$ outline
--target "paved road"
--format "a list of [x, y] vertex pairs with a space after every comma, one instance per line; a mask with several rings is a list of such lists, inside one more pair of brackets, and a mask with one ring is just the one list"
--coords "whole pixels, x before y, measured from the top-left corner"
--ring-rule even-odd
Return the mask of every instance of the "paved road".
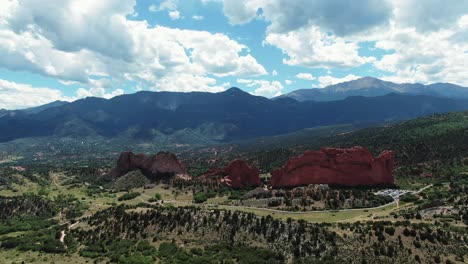
[[430, 184], [422, 188], [415, 192], [415, 194], [418, 194], [427, 189], [433, 186], [433, 184]]
[[[379, 209], [393, 204], [397, 202], [395, 200], [391, 202], [380, 206], [375, 207], [361, 208], [344, 209], [334, 210], [325, 210], [303, 211], [288, 211], [275, 209], [265, 208], [255, 207], [243, 206], [239, 206], [223, 205], [224, 207], [237, 208], [241, 208], [255, 210], [260, 210], [274, 212], [280, 213], [297, 214], [321, 213], [332, 212], [344, 212], [351, 211], [366, 210]], [[417, 194], [433, 186], [432, 185], [431, 183], [415, 192], [413, 192]], [[206, 205], [217, 206], [214, 204], [204, 204]]]
[[323, 210], [303, 211], [288, 211], [275, 209], [265, 208], [256, 207], [242, 206], [238, 206], [222, 205], [225, 207], [236, 208], [240, 208], [258, 210], [274, 212], [278, 213], [297, 214], [304, 214], [317, 213], [338, 212], [358, 211], [365, 210], [377, 209], [385, 207], [390, 205], [396, 203], [396, 201], [393, 201], [393, 202], [382, 205], [381, 206], [364, 208], [341, 209], [333, 210]]

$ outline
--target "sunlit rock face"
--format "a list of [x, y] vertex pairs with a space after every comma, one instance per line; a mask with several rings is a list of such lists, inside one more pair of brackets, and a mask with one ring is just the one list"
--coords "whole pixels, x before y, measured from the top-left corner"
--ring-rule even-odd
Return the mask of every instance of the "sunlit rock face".
[[256, 187], [261, 184], [260, 179], [259, 173], [259, 169], [255, 167], [250, 166], [246, 161], [239, 159], [233, 161], [225, 167], [221, 169], [212, 168], [206, 173], [198, 178], [200, 181], [217, 185], [223, 185], [235, 188], [240, 189], [248, 187]]
[[122, 152], [117, 162], [117, 164], [106, 176], [107, 179], [115, 179], [120, 177], [133, 170], [139, 170], [152, 181], [165, 180], [175, 177], [179, 179], [185, 179], [190, 180], [190, 176], [188, 176], [185, 166], [178, 159], [176, 155], [168, 152], [160, 152], [152, 156], [147, 156], [143, 154], [134, 154], [131, 152]]
[[354, 147], [349, 149], [323, 148], [317, 151], [306, 151], [300, 156], [292, 158], [282, 167], [275, 170], [272, 175], [271, 184], [274, 187], [291, 187], [312, 184], [336, 184], [350, 186], [355, 186], [362, 185], [366, 186], [379, 185], [394, 185], [393, 171], [394, 167], [394, 153], [391, 151], [383, 151], [378, 157], [374, 158], [368, 149], [361, 147]]

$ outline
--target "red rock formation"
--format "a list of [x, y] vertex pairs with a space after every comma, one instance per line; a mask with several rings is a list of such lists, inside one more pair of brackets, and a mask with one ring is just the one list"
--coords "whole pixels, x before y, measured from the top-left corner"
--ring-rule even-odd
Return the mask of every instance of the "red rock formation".
[[117, 166], [112, 169], [106, 178], [109, 179], [115, 179], [122, 176], [131, 171], [139, 169], [143, 174], [151, 180], [169, 179], [175, 176], [180, 179], [190, 179], [187, 173], [186, 168], [178, 159], [174, 154], [167, 152], [159, 152], [158, 154], [151, 156], [147, 156], [143, 154], [138, 154], [136, 155], [131, 152], [122, 152], [117, 162]]
[[227, 166], [222, 169], [218, 170], [214, 167], [212, 168], [206, 173], [197, 179], [202, 182], [207, 182], [218, 185], [224, 185], [239, 189], [247, 187], [255, 187], [260, 185], [259, 169], [251, 166], [243, 160], [238, 159], [233, 161]]
[[349, 149], [323, 148], [318, 151], [307, 151], [300, 156], [291, 159], [282, 167], [275, 170], [272, 175], [270, 184], [274, 187], [291, 187], [312, 184], [337, 184], [350, 186], [365, 185], [394, 184], [393, 172], [394, 160], [394, 153], [391, 151], [383, 151], [375, 160], [368, 149], [361, 147], [354, 147]]

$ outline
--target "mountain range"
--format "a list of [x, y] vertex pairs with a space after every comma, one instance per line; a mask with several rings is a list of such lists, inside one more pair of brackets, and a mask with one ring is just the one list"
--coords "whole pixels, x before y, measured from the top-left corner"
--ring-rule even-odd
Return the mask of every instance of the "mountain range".
[[143, 91], [133, 94], [127, 94], [108, 99], [91, 97], [64, 104], [58, 103], [54, 106], [43, 107], [43, 111], [13, 111], [0, 117], [0, 143], [21, 138], [51, 136], [83, 138], [93, 136], [103, 136], [108, 138], [123, 137], [127, 138], [150, 139], [167, 135], [188, 136], [205, 140], [228, 141], [275, 135], [297, 131], [301, 129], [325, 125], [375, 123], [403, 120], [434, 113], [464, 110], [468, 109], [468, 99], [455, 99], [422, 95], [413, 95], [392, 93], [376, 97], [352, 96], [341, 100], [325, 102], [305, 101], [301, 102], [291, 98], [280, 98], [273, 100], [249, 94], [237, 88], [233, 88], [217, 93], [195, 92], [184, 93], [176, 92], [155, 92]]
[[299, 89], [277, 97], [275, 99], [288, 97], [301, 101], [330, 101], [341, 100], [351, 96], [361, 96], [372, 97], [385, 95], [391, 93], [418, 95], [424, 95], [456, 99], [468, 99], [468, 88], [448, 83], [438, 83], [426, 85], [418, 83], [413, 84], [409, 83], [398, 84], [371, 77], [366, 77], [355, 80], [328, 86], [324, 88]]

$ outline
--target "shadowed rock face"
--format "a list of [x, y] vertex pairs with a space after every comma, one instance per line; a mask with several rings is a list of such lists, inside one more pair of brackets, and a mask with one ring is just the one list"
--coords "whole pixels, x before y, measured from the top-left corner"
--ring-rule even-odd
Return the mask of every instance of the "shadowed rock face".
[[158, 154], [151, 156], [147, 156], [143, 154], [138, 154], [136, 155], [131, 152], [122, 152], [117, 162], [117, 166], [112, 169], [106, 177], [109, 180], [118, 178], [134, 170], [139, 170], [148, 178], [152, 181], [165, 180], [175, 177], [185, 179], [191, 178], [187, 174], [186, 168], [178, 159], [174, 154], [167, 152], [159, 152]]
[[394, 162], [394, 153], [391, 151], [384, 151], [375, 159], [367, 148], [359, 147], [354, 147], [349, 149], [323, 148], [318, 151], [307, 151], [300, 156], [292, 158], [282, 167], [275, 170], [272, 175], [271, 184], [274, 187], [291, 187], [312, 184], [337, 184], [351, 186], [368, 185], [394, 184], [393, 172]]
[[241, 189], [247, 187], [255, 187], [261, 185], [259, 173], [259, 169], [251, 166], [244, 160], [237, 159], [233, 161], [227, 166], [219, 170], [215, 168], [211, 168], [208, 172], [198, 178], [199, 181], [204, 182], [209, 182], [213, 183], [217, 185], [222, 185], [229, 186], [234, 188]]

